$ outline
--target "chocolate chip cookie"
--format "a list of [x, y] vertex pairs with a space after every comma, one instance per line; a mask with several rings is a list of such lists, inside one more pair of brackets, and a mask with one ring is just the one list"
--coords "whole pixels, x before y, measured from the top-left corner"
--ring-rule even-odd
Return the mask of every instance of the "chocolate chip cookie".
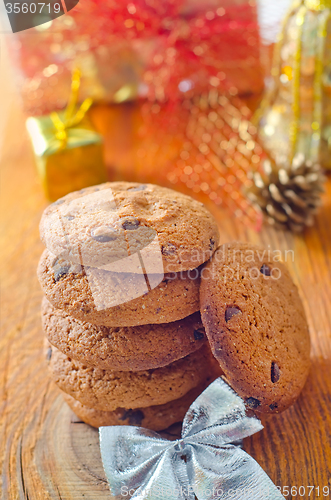
[[290, 406], [300, 394], [308, 375], [310, 364], [310, 339], [304, 309], [297, 290], [285, 265], [277, 259], [277, 255], [268, 250], [248, 244], [234, 242], [220, 247], [202, 271], [200, 295], [202, 320], [214, 355], [219, 362], [229, 382], [239, 395], [244, 398], [248, 406], [257, 411], [269, 413], [278, 413]]
[[66, 393], [63, 393], [63, 397], [69, 406], [78, 417], [84, 422], [94, 427], [117, 425], [129, 425], [147, 428], [151, 430], [160, 431], [169, 427], [174, 423], [182, 421], [191, 404], [216, 377], [212, 377], [204, 383], [193, 389], [180, 398], [169, 402], [162, 405], [152, 406], [144, 408], [128, 409], [118, 408], [113, 411], [103, 411], [90, 408], [82, 404]]
[[156, 325], [147, 325], [132, 327], [107, 327], [94, 325], [74, 319], [63, 310], [56, 309], [44, 298], [42, 304], [42, 319], [43, 329], [49, 342], [65, 354], [87, 365], [106, 370], [135, 371], [157, 368], [167, 365], [199, 349], [207, 340], [201, 320], [199, 311], [187, 318], [172, 323]]
[[113, 411], [117, 408], [137, 408], [163, 404], [181, 397], [190, 390], [204, 382], [215, 374], [220, 373], [219, 365], [210, 352], [209, 346], [206, 344], [197, 351], [165, 367], [137, 372], [108, 371], [97, 368], [89, 367], [68, 357], [53, 346], [49, 352], [49, 366], [52, 378], [59, 388], [73, 397], [88, 407], [104, 411]]
[[40, 223], [41, 238], [47, 249], [55, 255], [73, 263], [93, 267], [107, 266], [107, 270], [121, 272], [128, 268], [132, 272], [141, 273], [142, 268], [149, 274], [155, 274], [194, 269], [209, 259], [218, 246], [219, 236], [216, 221], [203, 204], [181, 193], [162, 187], [150, 184], [142, 184], [123, 182], [113, 182], [95, 186], [71, 193], [53, 203], [45, 210]]
[[147, 285], [152, 279], [150, 275], [147, 283], [143, 275], [132, 273], [116, 273], [83, 267], [77, 264], [71, 264], [52, 255], [49, 251], [45, 250], [41, 257], [37, 272], [40, 283], [47, 298], [56, 308], [64, 309], [67, 313], [80, 320], [104, 326], [135, 326], [140, 325], [170, 323], [184, 318], [199, 310], [199, 290], [200, 278], [199, 269], [177, 273], [169, 273], [160, 277], [160, 282], [154, 289], [149, 289]]

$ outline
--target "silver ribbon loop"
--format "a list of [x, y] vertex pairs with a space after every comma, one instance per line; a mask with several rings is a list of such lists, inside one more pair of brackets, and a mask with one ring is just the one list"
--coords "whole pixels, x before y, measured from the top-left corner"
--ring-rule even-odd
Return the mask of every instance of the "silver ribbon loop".
[[165, 440], [155, 432], [143, 428], [119, 426], [99, 428], [102, 460], [111, 491], [116, 500], [130, 499], [134, 500], [196, 500], [235, 500], [278, 500], [284, 498], [257, 462], [238, 446], [234, 444], [262, 429], [262, 423], [254, 416], [247, 416], [244, 401], [219, 377], [193, 402], [184, 419], [181, 439], [174, 441]]

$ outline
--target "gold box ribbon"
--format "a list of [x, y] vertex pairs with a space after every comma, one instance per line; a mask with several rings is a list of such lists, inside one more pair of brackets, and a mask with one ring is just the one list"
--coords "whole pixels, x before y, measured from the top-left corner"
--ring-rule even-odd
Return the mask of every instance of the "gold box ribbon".
[[54, 112], [49, 115], [38, 117], [28, 117], [26, 124], [32, 143], [36, 159], [38, 171], [47, 197], [53, 201], [72, 191], [81, 189], [88, 186], [98, 184], [106, 181], [106, 171], [103, 159], [102, 142], [102, 136], [94, 130], [86, 114], [93, 102], [90, 98], [86, 99], [77, 110], [78, 95], [80, 84], [80, 70], [75, 70], [73, 74], [70, 99], [67, 108], [61, 112]]
[[49, 115], [41, 117], [31, 117], [27, 119], [26, 125], [31, 138], [36, 156], [46, 156], [54, 154], [61, 150], [102, 142], [102, 136], [86, 124], [82, 127], [78, 127], [84, 119], [88, 110], [94, 101], [90, 98], [85, 99], [80, 107], [76, 112], [80, 82], [80, 72], [77, 68], [73, 74], [70, 99], [66, 110], [60, 113], [54, 112]]

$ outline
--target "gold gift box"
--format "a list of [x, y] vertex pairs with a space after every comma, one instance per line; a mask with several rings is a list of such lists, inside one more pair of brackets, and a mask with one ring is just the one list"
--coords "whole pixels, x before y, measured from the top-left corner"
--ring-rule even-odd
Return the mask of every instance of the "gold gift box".
[[[85, 187], [107, 181], [106, 170], [103, 157], [102, 136], [95, 131], [86, 116], [72, 126], [64, 127], [62, 131], [63, 137], [59, 139], [59, 132], [54, 124], [54, 120], [50, 114], [46, 116], [28, 118], [26, 124], [32, 143], [36, 159], [37, 167], [46, 196], [50, 201], [54, 201], [72, 191], [79, 190]], [[65, 112], [58, 113], [57, 117], [64, 125], [66, 121]]]

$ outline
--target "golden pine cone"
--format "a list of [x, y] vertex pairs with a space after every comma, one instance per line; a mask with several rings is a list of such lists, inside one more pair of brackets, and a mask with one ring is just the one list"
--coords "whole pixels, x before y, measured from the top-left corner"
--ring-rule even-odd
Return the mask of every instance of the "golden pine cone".
[[251, 178], [254, 185], [247, 190], [247, 196], [263, 213], [267, 221], [272, 225], [281, 229], [289, 229], [297, 232], [303, 230], [305, 226], [310, 226], [313, 224], [314, 216], [317, 212], [321, 204], [321, 194], [324, 190], [323, 185], [325, 181], [325, 177], [322, 172], [320, 165], [314, 164], [309, 160], [306, 160], [303, 154], [297, 153], [293, 159], [292, 164], [287, 167], [279, 167], [270, 159], [264, 160], [263, 166], [264, 174], [257, 172], [252, 173]]

